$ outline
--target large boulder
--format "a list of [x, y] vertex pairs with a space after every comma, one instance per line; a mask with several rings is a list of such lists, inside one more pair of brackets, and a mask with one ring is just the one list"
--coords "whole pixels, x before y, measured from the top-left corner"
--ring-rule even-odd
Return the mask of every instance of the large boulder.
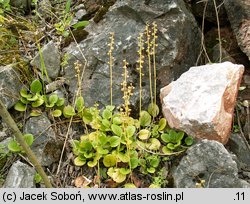
[[52, 128], [51, 125], [50, 121], [45, 114], [42, 115], [37, 117], [33, 117], [29, 119], [26, 123], [24, 127], [24, 133], [26, 133], [33, 134], [34, 138], [34, 141], [31, 147], [34, 153], [37, 157], [42, 166], [48, 166], [50, 165], [54, 162], [58, 161], [60, 156], [60, 151], [61, 149], [59, 144], [57, 140], [56, 139], [55, 133]]
[[[147, 5], [142, 1], [121, 0], [116, 2], [102, 20], [98, 23], [91, 22], [86, 29], [89, 34], [87, 38], [79, 43], [79, 47], [74, 43], [65, 49], [65, 53], [69, 56], [68, 63], [64, 70], [64, 76], [68, 81], [70, 92], [73, 94], [77, 88], [76, 72], [74, 68], [77, 60], [82, 64], [80, 72], [84, 69], [84, 76], [82, 82], [82, 90], [86, 105], [93, 105], [96, 101], [101, 105], [106, 105], [110, 103], [109, 86], [109, 59], [107, 54], [109, 50], [109, 41], [110, 32], [115, 32], [115, 43], [113, 53], [114, 60], [113, 77], [113, 103], [119, 106], [122, 102], [121, 83], [123, 79], [122, 74], [123, 60], [126, 59], [129, 64], [129, 82], [132, 82], [135, 87], [135, 92], [131, 100], [132, 107], [139, 103], [138, 79], [139, 75], [136, 69], [138, 57], [137, 52], [138, 48], [137, 44], [139, 33], [144, 32], [146, 23], [150, 24], [155, 21], [158, 26], [158, 37], [157, 41], [158, 45], [156, 53], [156, 64], [158, 75], [157, 81], [160, 87], [167, 84], [184, 72], [187, 68], [196, 63], [200, 47], [200, 32], [193, 16], [186, 8], [183, 0], [151, 0]], [[143, 91], [143, 103], [148, 105], [149, 97], [149, 89], [147, 65], [146, 66], [147, 59], [145, 59]], [[79, 50], [80, 48], [88, 61], [85, 67], [85, 60]]]
[[248, 56], [248, 57], [250, 61], [250, 1], [248, 0], [240, 0], [234, 1], [236, 0], [225, 0], [224, 2], [228, 17], [229, 20], [232, 28], [236, 36], [239, 45], [243, 52]]
[[9, 171], [6, 179], [4, 184], [4, 188], [34, 188], [35, 186], [34, 177], [36, 172], [35, 169], [19, 161], [16, 161], [11, 167]]
[[179, 129], [195, 137], [208, 139], [212, 140], [216, 140], [224, 144], [228, 141], [233, 117], [233, 113], [239, 86], [244, 70], [244, 66], [233, 64], [230, 62], [226, 62], [222, 63], [203, 65], [205, 66], [192, 67], [177, 80], [162, 89], [161, 90], [162, 107], [164, 115], [171, 127]]
[[38, 52], [37, 54], [31, 62], [31, 65], [35, 66], [41, 70], [41, 71], [45, 72], [43, 69], [45, 68], [40, 64], [43, 63], [48, 74], [48, 77], [54, 79], [57, 77], [58, 77], [60, 70], [60, 62], [61, 64], [60, 57], [60, 53], [57, 46], [55, 45], [53, 41], [51, 41], [45, 45], [41, 50], [41, 53]]
[[247, 166], [250, 170], [250, 147], [246, 140], [244, 140], [240, 134], [234, 133], [232, 134], [231, 135], [228, 144], [230, 151], [232, 151], [237, 157], [239, 161], [239, 162], [243, 163], [243, 166]]
[[19, 91], [21, 90], [22, 84], [20, 80], [20, 78], [19, 73], [16, 72], [11, 65], [7, 65], [9, 66], [0, 66], [0, 99], [6, 107], [7, 108], [11, 108], [19, 99]]
[[232, 158], [229, 152], [225, 148], [222, 144], [216, 141], [202, 140], [187, 150], [187, 155], [183, 157], [176, 169], [173, 172], [174, 186], [178, 188], [193, 188], [200, 184], [203, 179], [204, 182], [202, 186], [208, 188], [233, 188], [250, 187], [250, 184], [238, 178], [238, 170], [236, 162]]

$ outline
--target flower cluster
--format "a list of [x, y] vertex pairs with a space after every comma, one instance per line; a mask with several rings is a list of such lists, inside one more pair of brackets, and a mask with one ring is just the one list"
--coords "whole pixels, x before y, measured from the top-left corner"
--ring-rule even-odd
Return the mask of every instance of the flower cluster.
[[123, 60], [123, 65], [124, 71], [122, 75], [123, 77], [124, 78], [122, 83], [121, 84], [122, 88], [121, 91], [123, 92], [123, 96], [124, 104], [122, 105], [121, 112], [125, 112], [123, 113], [127, 116], [131, 115], [130, 114], [131, 110], [129, 106], [130, 106], [130, 98], [133, 94], [133, 90], [134, 88], [131, 83], [128, 86], [128, 79], [129, 77], [127, 68], [128, 64], [126, 60]]

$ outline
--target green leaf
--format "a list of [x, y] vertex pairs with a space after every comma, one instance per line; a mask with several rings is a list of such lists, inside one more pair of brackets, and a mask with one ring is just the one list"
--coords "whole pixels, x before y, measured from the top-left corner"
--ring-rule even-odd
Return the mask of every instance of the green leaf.
[[119, 168], [110, 167], [108, 170], [107, 174], [116, 182], [119, 183], [123, 183], [121, 182], [125, 181], [126, 177], [126, 175], [120, 173]]
[[85, 152], [83, 153], [84, 157], [84, 158], [89, 159], [94, 157], [94, 153], [92, 152], [89, 153]]
[[104, 155], [108, 154], [110, 152], [106, 149], [101, 148], [103, 147], [98, 146], [96, 150], [99, 154]]
[[161, 138], [164, 142], [168, 143], [171, 142], [171, 138], [169, 134], [165, 133], [164, 132], [161, 136]]
[[155, 170], [157, 170], [153, 167], [149, 167], [151, 168], [147, 168], [147, 172], [149, 173], [153, 173], [151, 174], [155, 173]]
[[135, 185], [135, 184], [130, 183], [126, 183], [124, 186], [124, 188], [137, 188]]
[[93, 147], [91, 142], [89, 141], [81, 141], [80, 145], [79, 143], [79, 148], [80, 148], [87, 152], [87, 151], [91, 151]]
[[37, 100], [31, 104], [33, 108], [34, 107], [35, 108], [40, 106], [44, 103], [44, 99], [41, 97], [39, 97], [38, 100]]
[[29, 102], [26, 98], [22, 97], [21, 96], [20, 101], [24, 104], [28, 104]]
[[159, 122], [159, 126], [158, 130], [161, 131], [163, 131], [166, 126], [167, 123], [165, 118], [161, 118]]
[[123, 132], [121, 127], [117, 125], [112, 124], [111, 127], [112, 130], [114, 134], [115, 134], [121, 137]]
[[18, 141], [12, 140], [11, 140], [8, 145], [8, 149], [13, 152], [17, 152], [15, 153], [20, 152], [22, 151], [22, 147], [16, 142]]
[[106, 128], [110, 128], [110, 121], [106, 119], [104, 119], [103, 118], [102, 123]]
[[185, 138], [185, 144], [189, 146], [191, 146], [193, 143], [193, 138], [190, 136], [189, 136]]
[[103, 162], [104, 166], [107, 167], [115, 166], [117, 161], [116, 160], [116, 156], [109, 154], [105, 156], [104, 155]]
[[26, 111], [27, 108], [26, 105], [19, 101], [19, 102], [16, 103], [14, 107], [14, 109], [21, 112]]
[[31, 98], [32, 96], [32, 94], [28, 94], [26, 89], [21, 89], [20, 94], [21, 96], [27, 99], [27, 98]]
[[30, 98], [27, 98], [27, 100], [32, 102], [38, 100], [38, 95], [37, 94], [32, 97]]
[[126, 175], [130, 173], [132, 171], [130, 169], [122, 168], [120, 168], [119, 171], [121, 174]]
[[98, 162], [97, 159], [92, 160], [94, 161], [89, 161], [87, 164], [88, 166], [92, 168], [92, 167], [96, 166]]
[[128, 154], [126, 152], [125, 154], [120, 152], [117, 154], [117, 155], [121, 162], [126, 163], [128, 163], [130, 160], [130, 158]]
[[85, 108], [82, 113], [82, 121], [83, 119], [84, 123], [89, 124], [91, 121], [92, 123], [93, 117], [91, 113], [90, 110]]
[[135, 134], [136, 128], [133, 126], [128, 126], [126, 129], [126, 133], [127, 137], [131, 137]]
[[121, 138], [117, 136], [112, 136], [111, 138], [110, 136], [109, 142], [111, 147], [116, 147], [120, 144], [121, 140]]
[[159, 132], [158, 129], [159, 131], [159, 126], [155, 124], [154, 125], [153, 123], [151, 132], [153, 136], [153, 137], [157, 138], [159, 136]]
[[37, 79], [35, 80], [31, 83], [30, 88], [31, 92], [36, 93], [40, 93], [42, 90], [42, 86], [41, 82]]
[[80, 97], [77, 97], [76, 102], [76, 108], [78, 112], [81, 112], [84, 108], [84, 99], [81, 95]]
[[155, 157], [156, 158], [152, 158], [150, 161], [150, 166], [155, 167], [153, 168], [157, 168], [159, 166], [160, 160], [159, 158]]
[[175, 145], [172, 143], [168, 143], [167, 146], [168, 149], [173, 150], [175, 149]]
[[30, 116], [35, 117], [39, 116], [43, 113], [39, 110], [32, 110], [30, 114]]
[[58, 100], [58, 96], [59, 95], [54, 94], [50, 95], [49, 99], [49, 103], [54, 105], [55, 104], [56, 104]]
[[147, 140], [150, 136], [150, 131], [146, 129], [141, 129], [143, 130], [140, 130], [139, 134], [139, 138], [142, 140]]
[[36, 184], [40, 183], [42, 180], [42, 176], [41, 178], [40, 174], [36, 173], [34, 177], [34, 180]]
[[158, 104], [152, 103], [150, 105], [149, 103], [148, 109], [148, 113], [154, 117], [156, 117], [159, 113], [159, 107], [156, 105]]
[[34, 136], [31, 134], [25, 134], [23, 135], [25, 142], [29, 145], [27, 146], [31, 146], [32, 145], [34, 140]]
[[138, 167], [139, 163], [139, 159], [135, 157], [132, 157], [130, 160], [130, 165], [131, 169], [136, 169], [134, 168]]
[[80, 21], [72, 26], [74, 29], [83, 28], [87, 26], [88, 24], [89, 26], [89, 22], [87, 21]]
[[62, 115], [62, 111], [58, 109], [57, 109], [53, 111], [52, 110], [51, 115], [54, 117], [60, 117]]
[[175, 136], [175, 139], [176, 143], [182, 140], [184, 136], [185, 133], [183, 132], [177, 132]]
[[108, 110], [111, 112], [113, 112], [113, 111], [115, 108], [115, 106], [107, 105], [106, 108]]
[[72, 106], [68, 105], [69, 106], [65, 106], [63, 110], [63, 115], [67, 118], [74, 116], [76, 114], [74, 108]]
[[103, 133], [101, 133], [98, 138], [98, 141], [100, 145], [104, 146], [108, 141], [108, 140], [107, 136]]
[[63, 98], [59, 98], [57, 102], [56, 101], [56, 106], [58, 106], [59, 107], [64, 105], [65, 101], [65, 99]]
[[161, 145], [160, 141], [159, 140], [155, 138], [151, 138], [149, 142], [151, 143], [147, 144], [147, 148], [150, 150], [154, 150], [153, 151], [159, 150], [159, 149]]
[[120, 117], [114, 117], [113, 120], [113, 124], [118, 125], [122, 124], [122, 121]]
[[67, 0], [65, 7], [65, 11], [67, 15], [70, 11], [71, 1], [71, 0]]
[[162, 148], [162, 152], [167, 155], [172, 153], [173, 151], [166, 146], [165, 146]]
[[86, 162], [86, 160], [82, 160], [80, 157], [76, 157], [74, 160], [74, 165], [79, 166], [83, 166]]
[[160, 188], [162, 187], [158, 184], [152, 184], [147, 188]]
[[151, 122], [151, 118], [150, 114], [146, 111], [142, 111], [140, 114], [140, 120], [139, 118], [140, 121], [140, 125], [144, 127], [147, 126], [149, 126]]
[[112, 116], [112, 112], [106, 109], [105, 109], [102, 114], [102, 117], [105, 119], [110, 119]]

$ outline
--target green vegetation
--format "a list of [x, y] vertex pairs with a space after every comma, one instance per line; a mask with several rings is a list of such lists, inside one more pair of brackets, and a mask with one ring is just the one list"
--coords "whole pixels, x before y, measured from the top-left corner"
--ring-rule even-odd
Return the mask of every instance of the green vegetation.
[[[71, 143], [73, 152], [75, 156], [74, 163], [77, 167], [86, 165], [91, 168], [97, 167], [97, 182], [100, 184], [104, 175], [110, 177], [115, 183], [127, 183], [126, 187], [133, 185], [132, 175], [133, 171], [138, 171], [144, 174], [156, 175], [155, 176], [151, 187], [161, 186], [164, 183], [158, 173], [165, 161], [169, 159], [169, 156], [178, 155], [184, 151], [193, 144], [193, 138], [182, 132], [171, 129], [168, 127], [166, 119], [159, 116], [160, 110], [156, 103], [156, 68], [155, 61], [156, 35], [157, 29], [156, 24], [153, 24], [153, 31], [150, 31], [149, 25], [146, 26], [146, 40], [143, 40], [143, 34], [140, 34], [138, 41], [138, 69], [140, 76], [140, 107], [139, 118], [135, 118], [131, 117], [130, 99], [133, 94], [134, 86], [128, 83], [128, 63], [125, 59], [123, 62], [123, 81], [121, 84], [121, 90], [123, 94], [123, 103], [118, 108], [113, 105], [112, 83], [114, 60], [112, 53], [114, 46], [114, 33], [111, 32], [108, 56], [109, 56], [110, 76], [110, 104], [103, 109], [99, 109], [98, 105], [91, 107], [87, 107], [79, 91], [73, 105], [65, 105], [63, 98], [59, 98], [55, 93], [49, 96], [44, 95], [43, 84], [36, 78], [31, 84], [29, 90], [23, 88], [20, 92], [20, 101], [15, 105], [15, 109], [19, 111], [27, 111], [27, 108], [32, 108], [30, 116], [37, 116], [42, 113], [41, 109], [36, 109], [43, 107], [43, 110], [49, 110], [51, 115], [55, 117], [62, 117], [77, 120], [81, 120], [86, 130], [86, 134], [82, 135], [80, 140], [73, 140]], [[142, 110], [142, 80], [144, 64], [144, 60], [143, 50], [146, 45], [147, 51], [149, 75], [151, 102], [146, 110]], [[16, 141], [12, 141], [8, 147], [14, 152], [23, 151]], [[81, 80], [79, 64], [75, 62], [75, 67], [79, 90], [81, 86]], [[33, 141], [31, 135], [25, 135], [23, 136], [29, 146]], [[153, 66], [154, 84], [154, 89], [151, 77], [152, 68]], [[151, 66], [151, 56], [153, 63]]]
[[[166, 186], [167, 181], [163, 177], [163, 170], [164, 162], [170, 159], [170, 156], [175, 156], [180, 154], [193, 144], [193, 139], [183, 132], [177, 131], [169, 128], [166, 119], [160, 117], [160, 110], [157, 104], [156, 47], [157, 49], [157, 26], [154, 22], [152, 25], [147, 24], [144, 32], [140, 33], [138, 40], [138, 62], [136, 68], [139, 74], [139, 109], [138, 118], [131, 116], [131, 104], [130, 100], [133, 94], [135, 88], [129, 82], [128, 63], [124, 58], [123, 65], [123, 80], [121, 84], [121, 90], [123, 94], [123, 103], [118, 106], [114, 106], [113, 101], [113, 72], [115, 64], [113, 54], [115, 43], [115, 34], [111, 33], [108, 53], [110, 74], [110, 104], [102, 109], [97, 104], [92, 107], [87, 107], [81, 94], [82, 80], [82, 76], [84, 72], [80, 73], [80, 65], [78, 61], [75, 64], [76, 75], [78, 84], [78, 89], [72, 103], [65, 104], [64, 98], [60, 98], [57, 94], [46, 95], [45, 90], [45, 83], [50, 82], [46, 69], [41, 51], [39, 37], [36, 33], [34, 37], [34, 42], [37, 46], [41, 60], [42, 72], [41, 81], [37, 76], [33, 78], [28, 72], [18, 53], [16, 53], [16, 59], [22, 67], [19, 67], [24, 78], [24, 84], [30, 83], [29, 88], [25, 86], [21, 89], [19, 101], [15, 104], [14, 109], [20, 112], [28, 112], [31, 117], [39, 116], [46, 110], [51, 116], [60, 120], [70, 119], [70, 121], [80, 121], [85, 129], [85, 134], [81, 136], [79, 140], [72, 140], [71, 143], [73, 152], [75, 156], [73, 165], [82, 166], [86, 165], [90, 168], [97, 168], [97, 176], [96, 180], [100, 187], [102, 179], [112, 179], [116, 183], [125, 187], [136, 187], [133, 178], [133, 172], [140, 172], [141, 174], [150, 175], [152, 183], [150, 187], [161, 187]], [[71, 10], [71, 0], [67, 0], [61, 14], [57, 15], [50, 10], [46, 11], [55, 19], [51, 25], [55, 28], [55, 33], [65, 38], [73, 35], [72, 30], [83, 28], [88, 25], [88, 21], [79, 21], [75, 24], [72, 24], [73, 14]], [[18, 49], [18, 39], [21, 35], [17, 26], [17, 32], [7, 29], [9, 22], [5, 17], [6, 14], [11, 8], [8, 0], [0, 0], [0, 22], [6, 25], [0, 28], [1, 32], [0, 39], [2, 50]], [[22, 148], [26, 145], [31, 146], [34, 140], [33, 134], [25, 134], [19, 140], [12, 139], [8, 145], [8, 149], [14, 153], [24, 153], [28, 150]], [[142, 89], [143, 79], [148, 80], [150, 92], [150, 102], [146, 111], [142, 104], [143, 93]], [[34, 178], [36, 183], [40, 183], [43, 175], [48, 187], [50, 185], [46, 179], [44, 173], [39, 172]], [[25, 21], [21, 21], [28, 30], [33, 30], [35, 25]], [[68, 56], [64, 55], [62, 61], [62, 67], [67, 64]], [[37, 1], [31, 1], [35, 7], [35, 13], [39, 16], [37, 10]], [[18, 142], [22, 140], [25, 144], [24, 146]], [[6, 60], [10, 56], [6, 54]], [[146, 73], [148, 78], [143, 77]], [[10, 62], [3, 60], [7, 64]], [[67, 141], [67, 135], [65, 141]], [[63, 154], [65, 144], [62, 153]]]
[[[46, 109], [53, 109], [51, 111], [51, 115], [55, 117], [58, 117], [62, 115], [62, 107], [64, 104], [64, 98], [59, 98], [56, 94], [52, 94], [49, 96], [42, 94], [44, 92], [43, 89], [42, 83], [37, 79], [32, 82], [30, 86], [30, 90], [25, 89], [21, 89], [20, 94], [21, 97], [19, 101], [14, 105], [15, 110], [22, 112], [22, 111], [26, 111], [28, 106], [30, 106], [34, 108], [31, 112], [31, 116], [37, 116], [41, 115], [41, 111], [35, 108], [41, 107], [44, 103]], [[51, 108], [56, 108], [54, 109]]]

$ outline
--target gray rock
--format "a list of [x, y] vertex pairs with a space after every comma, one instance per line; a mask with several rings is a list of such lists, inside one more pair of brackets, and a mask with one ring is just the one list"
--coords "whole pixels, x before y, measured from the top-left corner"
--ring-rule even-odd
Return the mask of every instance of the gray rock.
[[161, 89], [162, 109], [164, 115], [167, 120], [170, 127], [179, 129], [195, 137], [200, 138], [214, 140], [218, 141], [224, 144], [227, 142], [230, 135], [234, 109], [238, 90], [244, 70], [244, 66], [230, 63], [231, 62], [224, 62], [222, 63], [202, 65], [204, 66], [191, 67], [188, 71], [181, 75], [181, 77], [167, 86]]
[[10, 137], [7, 138], [0, 142], [0, 147], [3, 147], [1, 148], [2, 152], [7, 153], [9, 152], [8, 147], [9, 142], [13, 139]]
[[75, 14], [75, 18], [76, 16], [77, 20], [81, 20], [84, 16], [86, 16], [87, 13], [85, 9], [82, 9], [78, 10]]
[[60, 148], [56, 139], [55, 134], [52, 128], [51, 129], [51, 124], [49, 120], [46, 115], [42, 115], [37, 117], [33, 117], [29, 119], [26, 123], [24, 127], [24, 133], [29, 133], [34, 135], [34, 141], [31, 147], [38, 159], [42, 166], [48, 166], [50, 165], [54, 162], [58, 161], [60, 154]]
[[234, 133], [236, 134], [231, 134], [228, 144], [230, 152], [231, 151], [237, 156], [238, 160], [246, 165], [250, 168], [250, 150], [249, 145], [246, 144], [240, 135], [241, 134]]
[[[54, 79], [59, 76], [58, 75], [60, 71], [60, 53], [57, 47], [53, 42], [54, 41], [50, 41], [49, 43], [44, 46], [41, 50], [41, 52], [43, 56], [44, 64], [45, 66], [49, 77]], [[31, 62], [31, 65], [34, 66], [38, 67], [41, 71], [42, 70], [41, 63], [40, 55], [39, 52], [37, 54]]]
[[[156, 53], [156, 60], [158, 76], [157, 80], [159, 87], [167, 84], [186, 70], [191, 65], [195, 64], [199, 53], [200, 33], [194, 18], [191, 13], [187, 10], [183, 1], [169, 0], [153, 0], [146, 6], [143, 1], [120, 0], [116, 2], [109, 10], [102, 20], [97, 24], [93, 22], [85, 28], [89, 35], [86, 39], [79, 43], [80, 48], [84, 54], [88, 62], [84, 74], [82, 85], [83, 95], [85, 99], [86, 105], [93, 105], [96, 101], [102, 106], [110, 103], [109, 88], [109, 67], [108, 63], [109, 59], [107, 54], [109, 41], [110, 32], [115, 32], [115, 45], [113, 53], [114, 58], [113, 79], [113, 103], [119, 106], [122, 102], [121, 83], [123, 79], [121, 75], [123, 71], [122, 67], [122, 63], [125, 58], [129, 64], [129, 82], [132, 82], [135, 87], [135, 92], [131, 99], [134, 107], [139, 103], [138, 78], [138, 73], [136, 70], [138, 56], [137, 55], [138, 45], [137, 38], [140, 32], [144, 32], [146, 22], [152, 23], [154, 20], [158, 26], [158, 37], [157, 41], [158, 45]], [[81, 71], [83, 69], [85, 60], [82, 57], [78, 47], [73, 43], [64, 50], [69, 56], [68, 64], [65, 68], [64, 72], [64, 76], [68, 81], [70, 93], [74, 93], [77, 88], [77, 81], [75, 75], [74, 63], [78, 60], [82, 63]], [[143, 103], [148, 105], [149, 97], [149, 87], [147, 65], [145, 60], [143, 93]]]
[[19, 79], [20, 79], [19, 74], [13, 69], [11, 65], [7, 65], [9, 66], [0, 66], [0, 99], [3, 103], [8, 109], [12, 107], [18, 100], [20, 96], [19, 91], [21, 90], [22, 86], [22, 85]]
[[236, 0], [238, 1], [232, 0], [225, 0], [224, 2], [228, 17], [229, 20], [232, 28], [237, 39], [239, 46], [243, 52], [247, 55], [249, 60], [250, 60], [250, 1], [248, 0]]
[[0, 142], [0, 169], [2, 169], [7, 161], [7, 155], [9, 152], [8, 148], [8, 144], [11, 140], [10, 136], [9, 138], [7, 138], [4, 140]]
[[4, 188], [33, 188], [35, 187], [34, 178], [36, 171], [31, 167], [19, 161], [18, 161], [14, 163], [10, 169], [4, 184]]
[[38, 3], [38, 10], [39, 14], [45, 18], [51, 17], [52, 16], [51, 11], [52, 13], [52, 8], [53, 8], [51, 4], [50, 0], [40, 0]]
[[242, 179], [240, 179], [239, 182], [240, 182], [239, 185], [241, 188], [250, 188], [250, 183]]
[[211, 188], [229, 188], [246, 187], [244, 183], [238, 178], [238, 171], [236, 162], [232, 160], [230, 153], [226, 150], [222, 144], [216, 141], [203, 140], [198, 143], [194, 145], [187, 150], [187, 155], [183, 157], [179, 164], [173, 173], [174, 182], [174, 186], [178, 188], [194, 188], [200, 180], [205, 180], [204, 187]]

